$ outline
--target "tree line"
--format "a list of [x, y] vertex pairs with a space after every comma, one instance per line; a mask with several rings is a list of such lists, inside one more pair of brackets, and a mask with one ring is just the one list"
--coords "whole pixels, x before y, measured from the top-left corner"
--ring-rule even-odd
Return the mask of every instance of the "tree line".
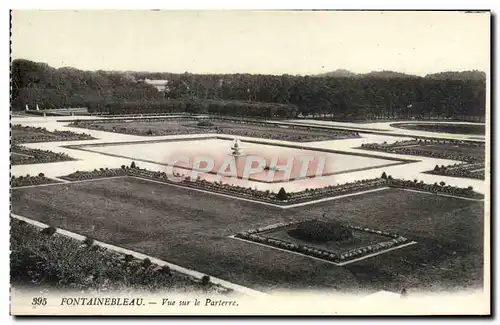
[[[34, 107], [37, 103], [41, 108], [88, 107], [90, 111], [117, 113], [121, 112], [140, 113], [169, 111], [174, 112], [183, 111], [224, 115], [240, 115], [256, 117], [266, 117], [280, 116], [287, 117], [332, 115], [339, 119], [417, 118], [425, 119], [434, 118], [484, 119], [485, 113], [486, 91], [486, 79], [474, 72], [436, 74], [423, 77], [391, 73], [385, 73], [351, 76], [303, 76], [283, 75], [159, 73], [135, 72], [84, 71], [72, 68], [53, 68], [46, 64], [23, 60], [14, 60], [12, 64], [12, 109], [23, 109], [27, 105]], [[164, 90], [159, 90], [144, 79], [169, 80]]]

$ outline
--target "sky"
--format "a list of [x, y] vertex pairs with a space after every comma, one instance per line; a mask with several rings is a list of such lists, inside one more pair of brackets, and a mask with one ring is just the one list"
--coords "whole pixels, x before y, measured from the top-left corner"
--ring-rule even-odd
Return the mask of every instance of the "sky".
[[12, 14], [12, 59], [20, 58], [46, 63], [55, 67], [71, 66], [83, 70], [124, 70], [161, 72], [293, 74], [316, 74], [341, 69], [359, 73], [383, 70], [390, 70], [419, 75], [444, 71], [480, 70], [490, 71], [490, 13], [437, 12], [299, 11], [57, 11], [14, 10]]

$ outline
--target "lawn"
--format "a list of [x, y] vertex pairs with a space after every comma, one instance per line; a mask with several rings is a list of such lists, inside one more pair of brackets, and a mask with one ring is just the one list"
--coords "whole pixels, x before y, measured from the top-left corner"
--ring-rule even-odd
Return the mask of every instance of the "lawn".
[[[118, 178], [17, 189], [12, 189], [12, 212], [39, 221], [163, 259], [176, 264], [259, 290], [299, 288], [303, 289], [372, 290], [400, 290], [402, 286], [419, 288], [482, 285], [483, 202], [394, 189], [389, 189], [295, 208], [285, 209], [190, 190], [128, 177]], [[323, 213], [344, 223], [363, 226], [397, 233], [419, 243], [414, 245], [341, 267], [306, 257], [230, 238], [229, 236], [244, 231], [286, 221], [298, 221], [308, 218], [323, 219]]]
[[335, 130], [310, 130], [306, 128], [296, 128], [278, 127], [272, 124], [268, 126], [264, 125], [247, 123], [237, 123], [215, 119], [211, 120], [212, 126], [199, 126], [196, 120], [155, 120], [142, 121], [135, 119], [128, 120], [109, 121], [94, 123], [83, 121], [74, 126], [111, 132], [156, 136], [163, 135], [200, 134], [209, 133], [228, 134], [238, 136], [245, 136], [281, 140], [302, 142], [327, 140], [358, 137], [353, 133]]

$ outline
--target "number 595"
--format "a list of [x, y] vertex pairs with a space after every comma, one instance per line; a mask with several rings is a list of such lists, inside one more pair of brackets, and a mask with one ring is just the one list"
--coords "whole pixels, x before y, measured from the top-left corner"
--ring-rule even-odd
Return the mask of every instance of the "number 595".
[[43, 297], [34, 297], [32, 301], [32, 305], [36, 306], [37, 305], [45, 306], [47, 303], [47, 298]]

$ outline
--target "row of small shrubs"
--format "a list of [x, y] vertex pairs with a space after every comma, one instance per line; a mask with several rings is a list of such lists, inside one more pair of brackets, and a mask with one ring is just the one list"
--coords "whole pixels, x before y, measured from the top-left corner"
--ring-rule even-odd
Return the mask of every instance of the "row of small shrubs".
[[434, 193], [439, 194], [445, 194], [469, 198], [475, 198], [480, 199], [484, 198], [484, 195], [474, 191], [472, 186], [468, 186], [467, 188], [463, 188], [454, 186], [447, 185], [443, 180], [439, 183], [429, 184], [422, 182], [413, 181], [401, 179], [393, 179], [388, 177], [388, 185], [392, 187], [405, 188], [416, 189], [422, 191]]
[[[157, 130], [145, 129], [141, 129], [130, 127], [116, 127], [114, 126], [110, 128], [103, 124], [91, 124], [87, 125], [75, 125], [77, 126], [89, 129], [93, 129], [101, 131], [114, 132], [125, 134], [137, 135], [144, 136], [156, 136], [177, 135], [200, 134], [200, 129], [178, 128], [168, 128]], [[215, 130], [208, 129], [203, 131], [203, 133], [215, 133]]]
[[480, 157], [473, 155], [468, 155], [454, 152], [436, 151], [430, 151], [418, 146], [421, 144], [449, 144], [463, 146], [484, 147], [484, 143], [472, 143], [464, 141], [452, 140], [418, 140], [397, 141], [391, 144], [384, 143], [380, 144], [376, 143], [364, 144], [360, 145], [362, 149], [407, 155], [412, 155], [421, 156], [444, 159], [462, 161], [470, 163], [484, 162], [485, 157]]
[[356, 136], [348, 132], [343, 133], [341, 132], [336, 132], [331, 134], [325, 135], [319, 135], [311, 134], [309, 135], [286, 133], [266, 132], [261, 130], [251, 130], [228, 128], [217, 128], [215, 133], [221, 134], [259, 138], [275, 140], [290, 141], [296, 142], [319, 141], [324, 141], [333, 139], [337, 139], [352, 138]]
[[16, 165], [35, 164], [48, 163], [75, 160], [68, 155], [64, 153], [57, 153], [47, 150], [33, 149], [22, 146], [15, 144], [11, 144], [11, 164]]
[[[112, 169], [106, 168], [95, 169], [92, 171], [78, 171], [60, 178], [64, 179], [71, 181], [95, 179], [99, 178], [121, 176], [131, 176], [157, 180], [157, 181], [170, 182], [168, 175], [164, 172], [152, 171], [139, 168], [133, 161], [130, 166], [122, 165], [120, 169], [116, 168]], [[233, 194], [238, 194], [242, 196], [272, 200], [274, 201], [277, 195], [268, 191], [260, 191], [255, 189], [242, 187], [236, 185], [224, 184], [221, 182], [209, 182], [200, 178], [195, 179], [175, 173], [174, 177], [184, 177], [181, 182], [174, 182], [178, 185], [182, 185], [191, 187], [202, 188], [208, 190]]]
[[288, 242], [282, 240], [264, 237], [257, 234], [243, 234], [237, 234], [235, 237], [252, 241], [258, 243], [269, 245], [275, 247], [284, 249], [320, 258], [334, 262], [339, 262], [339, 255], [335, 253], [306, 246]]
[[[303, 130], [316, 131], [327, 132], [334, 136], [338, 136], [342, 137], [351, 138], [359, 137], [359, 133], [355, 131], [351, 131], [340, 129], [319, 127], [291, 124], [287, 124], [285, 128], [292, 129]], [[246, 119], [239, 119], [223, 117], [219, 117], [215, 120], [230, 122], [236, 124], [250, 124], [259, 126], [279, 128], [284, 126], [278, 123], [271, 123], [263, 121], [259, 121]]]
[[61, 141], [84, 140], [90, 140], [95, 139], [91, 135], [83, 133], [77, 133], [70, 131], [61, 131], [57, 130], [53, 131], [48, 131], [46, 128], [38, 127], [25, 126], [18, 124], [12, 125], [13, 137], [13, 142], [18, 143], [34, 143], [38, 142]]
[[10, 185], [12, 188], [17, 187], [35, 185], [39, 185], [53, 183], [58, 183], [55, 180], [47, 178], [43, 173], [39, 173], [38, 175], [34, 176], [32, 176], [28, 174], [25, 176], [11, 176], [10, 181]]
[[209, 277], [205, 276], [199, 279], [172, 271], [168, 266], [160, 266], [154, 263], [149, 259], [139, 260], [130, 255], [126, 255], [111, 251], [97, 245], [93, 239], [88, 237], [81, 242], [75, 239], [58, 234], [55, 227], [47, 227], [41, 230], [34, 226], [18, 219], [11, 218], [11, 284], [42, 286], [57, 289], [74, 289], [86, 291], [137, 290], [184, 292], [199, 291], [224, 294], [230, 293], [231, 290], [212, 284]]
[[[477, 179], [484, 179], [485, 174], [484, 173], [485, 163], [463, 163], [461, 164], [456, 164], [445, 166], [438, 166], [437, 164], [433, 171], [429, 171], [426, 173], [445, 176], [456, 177], [461, 177]], [[477, 169], [482, 169], [482, 171], [478, 172]]]
[[132, 118], [134, 122], [143, 122], [147, 123], [154, 122], [163, 122], [176, 121], [180, 122], [199, 121], [199, 118], [186, 116], [180, 117], [159, 117], [161, 118], [153, 117], [149, 117], [133, 118], [136, 117], [140, 117], [140, 115], [132, 115], [128, 116], [124, 116], [123, 118], [95, 119], [76, 120], [69, 124], [69, 126], [76, 127], [80, 127], [87, 128], [91, 125], [105, 125], [111, 123], [128, 123]]
[[126, 118], [135, 117], [163, 117], [172, 115], [179, 116], [189, 117], [192, 116], [197, 116], [198, 114], [187, 112], [169, 112], [147, 113], [140, 113], [118, 114], [102, 114], [99, 112], [97, 113], [91, 113], [88, 115], [93, 115], [100, 116], [108, 118], [113, 118], [128, 117]]
[[[144, 122], [148, 123], [153, 122], [167, 122], [171, 121], [182, 122], [188, 122], [192, 121], [197, 122], [197, 125], [202, 126], [214, 126], [217, 121], [238, 124], [248, 124], [273, 128], [279, 128], [282, 126], [278, 123], [270, 123], [265, 121], [248, 119], [231, 117], [212, 117], [208, 119], [204, 118], [186, 116], [178, 117], [173, 116], [173, 117], [149, 117], [134, 119], [134, 122]], [[102, 124], [126, 122], [130, 121], [130, 117], [124, 117], [122, 118], [104, 119], [88, 120], [90, 119], [82, 120], [76, 120], [69, 125], [71, 126], [76, 126], [85, 127], [92, 124]], [[288, 124], [285, 126], [290, 129], [315, 130], [327, 131], [328, 132], [344, 134], [359, 135], [358, 132], [332, 128], [323, 128], [311, 126]]]
[[104, 126], [98, 124], [96, 125], [89, 125], [88, 128], [92, 129], [136, 135], [145, 136], [157, 136], [180, 135], [190, 135], [204, 133], [208, 133], [229, 135], [279, 140], [300, 142], [316, 140], [317, 141], [322, 141], [335, 139], [356, 137], [348, 133], [342, 134], [338, 133], [330, 135], [296, 135], [289, 133], [283, 133], [267, 132], [263, 130], [250, 130], [219, 127], [214, 127], [204, 126], [204, 129], [195, 128], [191, 129], [187, 128], [172, 128], [157, 130], [148, 129], [148, 130], [126, 127], [112, 128], [111, 130], [107, 130]]
[[95, 169], [92, 171], [77, 171], [71, 174], [61, 177], [63, 179], [71, 181], [83, 180], [87, 180], [101, 178], [121, 176], [128, 176], [127, 169], [130, 169], [124, 165], [123, 168], [118, 169], [116, 168], [108, 169], [110, 168], [105, 168]]
[[368, 254], [372, 254], [381, 251], [400, 246], [408, 242], [407, 238], [401, 236], [401, 237], [394, 238], [390, 240], [358, 248], [349, 250], [340, 254], [339, 259], [341, 261], [345, 261], [361, 257]]
[[424, 138], [416, 137], [411, 140], [406, 140], [396, 141], [392, 143], [388, 144], [386, 141], [380, 144], [374, 143], [361, 145], [364, 146], [371, 146], [376, 145], [388, 147], [395, 147], [413, 145], [425, 145], [444, 144], [448, 144], [456, 146], [482, 147], [485, 147], [485, 142], [453, 139], [433, 138]]
[[[174, 173], [173, 177], [180, 178], [178, 177], [184, 178], [179, 182], [175, 182], [175, 184], [189, 187], [200, 188], [206, 190], [229, 194], [244, 197], [252, 198], [275, 203], [284, 201], [286, 199], [278, 199], [278, 194], [268, 191], [262, 191], [248, 187], [230, 184], [225, 184], [221, 181], [209, 182], [200, 177], [193, 179], [189, 176], [182, 175], [178, 173]], [[137, 168], [127, 170], [128, 175], [138, 177], [152, 179], [166, 182], [170, 182], [169, 176], [163, 172], [156, 172], [147, 170], [145, 169]], [[284, 192], [283, 188], [280, 192]], [[283, 198], [282, 194], [279, 198]]]
[[456, 124], [452, 123], [443, 124], [441, 123], [425, 123], [421, 124], [417, 123], [399, 123], [395, 124], [390, 125], [395, 127], [413, 130], [420, 130], [424, 131], [449, 133], [462, 134], [485, 134], [485, 127], [486, 126], [482, 125], [482, 133], [479, 125]]
[[[267, 190], [263, 191], [259, 190], [232, 184], [225, 184], [221, 181], [215, 182], [209, 182], [199, 177], [196, 179], [176, 173], [173, 175], [177, 178], [181, 177], [182, 181], [176, 181], [175, 184], [238, 196], [250, 198], [277, 204], [289, 204], [308, 201], [325, 197], [331, 197], [349, 194], [385, 186], [415, 188], [424, 191], [446, 193], [452, 194], [457, 196], [474, 197], [472, 198], [481, 197], [481, 195], [473, 191], [472, 187], [466, 188], [451, 187], [442, 185], [437, 188], [434, 185], [426, 184], [422, 182], [418, 183], [404, 180], [394, 179], [384, 172], [380, 178], [372, 179], [365, 179], [333, 186], [328, 186], [316, 189], [307, 189], [303, 191], [287, 193], [283, 187], [276, 193]], [[134, 162], [129, 166], [122, 165], [121, 168], [110, 169], [106, 168], [96, 169], [93, 171], [78, 171], [66, 176], [60, 177], [67, 180], [81, 180], [97, 178], [120, 176], [132, 176], [166, 182], [167, 183], [172, 182], [166, 172], [152, 171], [140, 168]]]
[[288, 200], [295, 202], [306, 201], [314, 199], [319, 199], [325, 197], [330, 197], [344, 195], [358, 192], [381, 187], [387, 185], [387, 182], [382, 179], [377, 178], [375, 179], [364, 179], [337, 185], [332, 185], [320, 188], [305, 189], [305, 190], [298, 192], [293, 192], [288, 194]]
[[397, 234], [384, 231], [380, 230], [372, 229], [372, 228], [356, 226], [348, 225], [349, 228], [355, 230], [362, 231], [366, 232], [380, 235], [393, 238], [398, 238], [401, 237]]

